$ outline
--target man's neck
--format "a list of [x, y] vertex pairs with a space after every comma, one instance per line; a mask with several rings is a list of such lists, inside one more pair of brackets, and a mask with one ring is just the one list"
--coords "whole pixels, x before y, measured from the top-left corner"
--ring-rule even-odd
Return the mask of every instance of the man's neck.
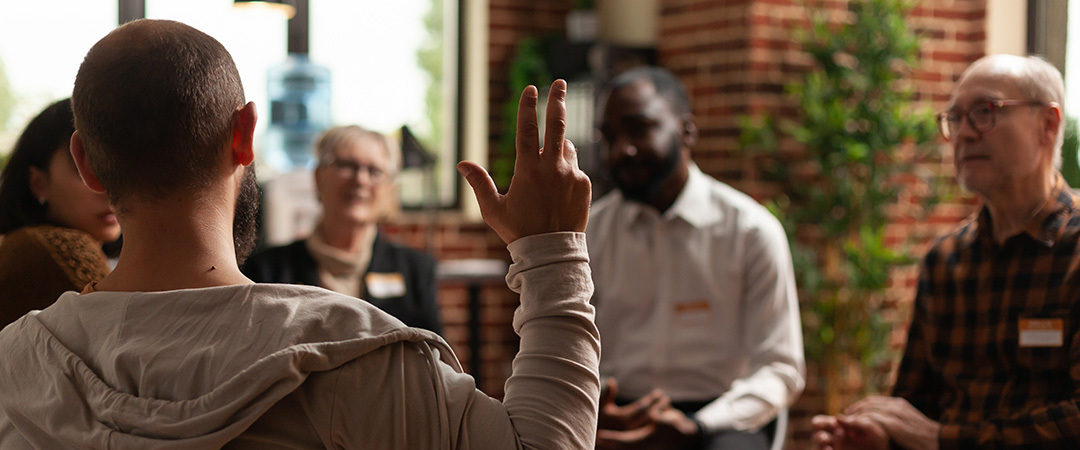
[[994, 241], [1001, 244], [1011, 237], [1022, 232], [1030, 222], [1039, 212], [1052, 192], [1055, 180], [1055, 171], [1036, 175], [1028, 182], [1019, 184], [1012, 189], [1003, 190], [983, 197], [984, 204], [987, 206], [991, 219]]
[[657, 193], [647, 203], [655, 208], [662, 214], [672, 207], [674, 203], [685, 187], [689, 179], [689, 164], [681, 164]]
[[232, 228], [233, 213], [225, 208], [192, 201], [163, 201], [151, 206], [141, 205], [132, 212], [125, 214], [120, 218], [124, 236], [124, 242], [116, 268], [96, 285], [97, 291], [137, 291], [148, 292], [252, 283], [239, 270], [236, 259]]

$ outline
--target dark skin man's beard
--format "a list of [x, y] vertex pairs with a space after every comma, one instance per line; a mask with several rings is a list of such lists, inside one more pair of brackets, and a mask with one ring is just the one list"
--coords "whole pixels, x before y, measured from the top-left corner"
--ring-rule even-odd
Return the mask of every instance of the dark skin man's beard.
[[626, 199], [642, 203], [647, 203], [658, 194], [665, 184], [674, 174], [681, 159], [682, 151], [680, 138], [676, 135], [672, 140], [665, 156], [660, 162], [659, 170], [648, 182], [639, 186], [631, 186], [624, 183], [618, 175], [619, 165], [609, 168], [609, 175], [616, 186]]
[[255, 167], [251, 165], [246, 167], [244, 176], [239, 191], [235, 209], [233, 229], [234, 245], [238, 265], [242, 265], [255, 246], [259, 198]]

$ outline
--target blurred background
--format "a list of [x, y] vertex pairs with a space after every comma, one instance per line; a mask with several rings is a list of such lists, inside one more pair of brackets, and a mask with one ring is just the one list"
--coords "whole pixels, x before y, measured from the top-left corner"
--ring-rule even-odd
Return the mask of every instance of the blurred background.
[[[77, 67], [91, 45], [119, 24], [142, 17], [183, 21], [219, 39], [235, 58], [249, 99], [258, 106], [257, 159], [263, 200], [260, 245], [279, 245], [307, 235], [319, 214], [311, 184], [311, 142], [324, 128], [356, 123], [391, 136], [404, 149], [406, 166], [398, 184], [398, 213], [380, 229], [404, 244], [431, 252], [442, 265], [439, 298], [448, 340], [484, 391], [499, 397], [517, 344], [510, 323], [517, 300], [501, 280], [508, 255], [500, 239], [481, 222], [478, 210], [453, 168], [462, 158], [482, 163], [505, 188], [513, 166], [513, 119], [519, 92], [530, 83], [544, 88], [557, 77], [569, 80], [569, 136], [581, 150], [581, 164], [593, 179], [596, 197], [610, 189], [600, 168], [594, 120], [601, 85], [616, 72], [635, 65], [656, 64], [674, 71], [688, 88], [701, 137], [692, 157], [702, 170], [771, 206], [783, 219], [800, 200], [788, 182], [775, 176], [777, 167], [795, 168], [806, 187], [829, 182], [805, 144], [789, 134], [792, 124], [809, 123], [808, 94], [792, 87], [823, 71], [822, 59], [806, 50], [815, 40], [813, 23], [851, 27], [866, 36], [912, 41], [911, 51], [889, 60], [900, 78], [892, 86], [909, 94], [897, 108], [917, 123], [943, 108], [955, 79], [969, 63], [988, 53], [1041, 54], [1066, 74], [1067, 116], [1080, 108], [1080, 48], [1072, 42], [1080, 35], [1080, 7], [1068, 0], [429, 0], [290, 0], [276, 3], [221, 0], [0, 0], [0, 163], [29, 119], [47, 104], [70, 95]], [[932, 135], [920, 142], [900, 142], [857, 164], [884, 164], [902, 158], [879, 205], [886, 224], [872, 243], [863, 235], [857, 245], [883, 249], [884, 266], [852, 261], [839, 275], [813, 271], [834, 242], [814, 225], [787, 220], [800, 279], [809, 365], [808, 388], [791, 412], [789, 442], [794, 449], [807, 446], [810, 417], [868, 391], [886, 391], [904, 339], [917, 270], [914, 264], [932, 238], [975, 210], [971, 197], [952, 189], [951, 151]], [[880, 286], [843, 309], [835, 292], [847, 290], [851, 271], [879, 276]], [[1074, 125], [1067, 140], [1063, 171], [1074, 187], [1080, 182]], [[883, 4], [892, 15], [871, 19], [858, 14], [864, 4]], [[839, 55], [825, 55], [838, 62], [858, 53], [841, 46]], [[845, 80], [868, 62], [854, 61]]]

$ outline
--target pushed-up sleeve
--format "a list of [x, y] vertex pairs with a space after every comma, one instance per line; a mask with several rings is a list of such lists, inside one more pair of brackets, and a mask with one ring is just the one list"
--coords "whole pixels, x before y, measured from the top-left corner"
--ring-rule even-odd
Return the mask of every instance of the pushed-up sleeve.
[[454, 448], [490, 449], [501, 448], [544, 449], [590, 449], [594, 447], [600, 386], [598, 369], [600, 353], [599, 333], [594, 323], [594, 309], [589, 302], [593, 289], [584, 233], [553, 233], [518, 239], [508, 246], [513, 262], [506, 277], [508, 285], [522, 296], [512, 324], [520, 337], [520, 347], [512, 365], [512, 373], [505, 385], [505, 396], [501, 404], [472, 388], [472, 378], [454, 373], [448, 376], [447, 400], [450, 404], [452, 427], [459, 429]]
[[524, 448], [550, 449], [557, 448], [593, 448], [594, 444], [600, 387], [599, 372], [600, 345], [599, 334], [594, 322], [595, 311], [590, 303], [593, 287], [584, 233], [553, 233], [519, 239], [508, 246], [513, 259], [507, 278], [510, 288], [521, 295], [521, 303], [515, 312], [513, 326], [521, 338], [519, 352], [513, 362], [513, 372], [506, 384], [504, 405]]
[[[447, 347], [425, 343], [405, 343], [380, 349], [347, 368], [346, 380], [361, 379], [363, 387], [349, 381], [337, 383], [334, 419], [335, 441], [346, 447], [383, 441], [390, 448], [502, 449], [590, 449], [594, 447], [600, 384], [598, 370], [600, 351], [599, 335], [593, 321], [595, 312], [589, 302], [593, 290], [584, 233], [552, 233], [519, 239], [508, 246], [514, 261], [506, 278], [510, 288], [521, 295], [521, 302], [514, 315], [513, 325], [520, 338], [520, 349], [513, 361], [512, 373], [505, 385], [505, 397], [501, 402], [476, 389], [473, 377], [463, 373]], [[372, 415], [371, 405], [378, 405], [377, 414]]]

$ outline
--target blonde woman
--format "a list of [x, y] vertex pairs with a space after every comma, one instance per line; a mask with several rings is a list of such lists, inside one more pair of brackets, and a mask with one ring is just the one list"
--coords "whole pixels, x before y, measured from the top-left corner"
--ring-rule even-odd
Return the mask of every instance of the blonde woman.
[[314, 172], [316, 191], [323, 210], [320, 221], [309, 238], [253, 254], [242, 269], [252, 281], [313, 285], [366, 300], [410, 326], [428, 329], [442, 335], [443, 328], [436, 300], [435, 261], [428, 254], [391, 242], [378, 232], [378, 221], [385, 217], [393, 203], [393, 182], [400, 163], [400, 152], [382, 134], [353, 125], [332, 128], [323, 134], [316, 144], [315, 151], [319, 163]]

